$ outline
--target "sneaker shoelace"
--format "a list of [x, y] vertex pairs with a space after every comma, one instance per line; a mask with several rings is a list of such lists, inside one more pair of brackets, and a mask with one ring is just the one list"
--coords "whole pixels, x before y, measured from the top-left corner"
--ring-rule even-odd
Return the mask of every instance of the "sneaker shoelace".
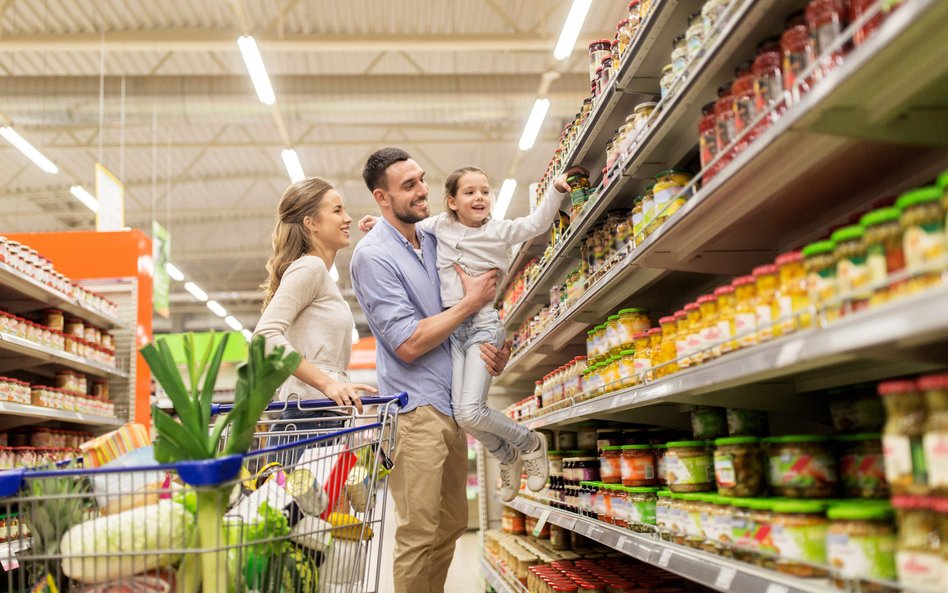
[[512, 467], [508, 464], [501, 464], [500, 473], [501, 480], [502, 486], [507, 487], [513, 487], [513, 475]]
[[543, 467], [539, 464], [542, 462], [546, 464], [547, 460], [542, 458], [524, 458], [524, 469], [528, 475], [538, 475]]

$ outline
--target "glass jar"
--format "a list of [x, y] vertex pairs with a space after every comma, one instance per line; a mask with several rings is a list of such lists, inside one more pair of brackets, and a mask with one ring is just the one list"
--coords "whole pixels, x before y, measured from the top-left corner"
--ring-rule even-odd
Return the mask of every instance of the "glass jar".
[[731, 0], [706, 0], [702, 8], [701, 12], [703, 32], [703, 38], [707, 40], [712, 39], [716, 27], [722, 16], [729, 6]]
[[652, 365], [652, 355], [648, 331], [645, 331], [634, 334], [634, 353], [633, 357], [634, 371], [640, 382], [644, 382], [651, 373]]
[[777, 337], [795, 332], [799, 328], [809, 327], [809, 316], [805, 314], [809, 305], [803, 256], [801, 252], [795, 251], [779, 255], [776, 259], [779, 278], [779, 287], [776, 299], [773, 306], [773, 316], [776, 321], [774, 328], [774, 333]]
[[600, 458], [600, 481], [607, 484], [616, 484], [622, 482], [622, 446], [608, 446], [603, 448]]
[[720, 350], [722, 354], [735, 350], [737, 347], [736, 343], [730, 339], [734, 335], [732, 330], [736, 311], [737, 302], [735, 289], [731, 284], [716, 288], [713, 295], [717, 298], [718, 312], [718, 330], [721, 337], [721, 343]]
[[651, 445], [645, 444], [638, 445], [622, 445], [621, 450], [621, 481], [623, 486], [630, 487], [650, 487], [656, 485], [656, 463], [654, 450]]
[[757, 319], [757, 298], [756, 279], [752, 274], [735, 279], [732, 283], [735, 289], [735, 295], [736, 301], [731, 332], [736, 339], [737, 346], [742, 348], [755, 345], [757, 341], [756, 325]]
[[767, 434], [768, 430], [768, 416], [766, 412], [751, 410], [728, 408], [726, 411], [728, 434], [732, 437], [741, 436], [750, 436], [759, 437]]
[[924, 392], [927, 411], [927, 419], [924, 427], [923, 446], [928, 477], [928, 484], [932, 491], [943, 496], [948, 496], [948, 375], [944, 374], [921, 376], [918, 381], [918, 388]]
[[667, 487], [668, 483], [667, 476], [667, 464], [666, 460], [667, 448], [667, 444], [655, 444], [653, 447], [656, 459], [656, 474], [657, 484], [661, 487]]
[[629, 2], [627, 10], [628, 18], [631, 27], [633, 31], [633, 36], [640, 26], [645, 17], [643, 15], [640, 11], [640, 4], [639, 0], [633, 0]]
[[877, 498], [886, 498], [889, 494], [885, 473], [885, 466], [882, 445], [882, 435], [878, 433], [864, 433], [860, 434], [836, 436], [839, 452], [839, 469], [843, 497], [870, 499]]
[[633, 531], [648, 533], [652, 531], [651, 529], [643, 528], [641, 524], [655, 526], [658, 522], [657, 517], [658, 489], [651, 487], [627, 487], [626, 490], [629, 494], [630, 508], [630, 526]]
[[859, 222], [865, 229], [864, 240], [866, 248], [866, 263], [868, 270], [868, 279], [872, 292], [869, 302], [871, 306], [883, 303], [903, 292], [904, 282], [899, 282], [889, 286], [888, 277], [902, 271], [905, 267], [901, 226], [899, 220], [901, 216], [901, 210], [894, 207], [876, 209], [862, 217]]
[[621, 329], [619, 326], [619, 315], [610, 315], [607, 319], [605, 331], [606, 347], [607, 354], [611, 357], [621, 352], [623, 341], [623, 337]]
[[644, 237], [648, 237], [657, 228], [656, 219], [656, 212], [654, 196], [654, 183], [651, 183], [643, 189], [643, 209], [644, 217], [643, 219]]
[[554, 551], [566, 551], [571, 550], [569, 534], [569, 530], [554, 524], [550, 524], [550, 545]]
[[701, 12], [698, 11], [691, 14], [688, 18], [688, 25], [685, 35], [686, 39], [687, 59], [689, 61], [693, 60], [701, 50], [704, 44], [704, 29]]
[[[903, 246], [906, 268], [912, 276], [908, 283], [908, 292], [915, 292], [940, 282], [940, 272], [943, 267], [946, 254], [945, 223], [946, 214], [941, 204], [942, 192], [938, 187], [925, 187], [902, 195], [895, 204], [902, 212], [900, 222], [903, 232]], [[933, 265], [939, 267], [935, 270], [931, 269]]]
[[620, 61], [624, 56], [625, 52], [631, 43], [632, 35], [633, 37], [633, 30], [629, 19], [625, 18], [618, 22], [617, 27], [616, 39], [618, 42], [618, 55]]
[[669, 531], [671, 527], [671, 498], [672, 494], [670, 490], [659, 490], [656, 494], [656, 507], [655, 511], [656, 525], [658, 528], [662, 539], [668, 541], [669, 537]]
[[688, 52], [686, 38], [685, 34], [681, 34], [674, 38], [673, 43], [673, 50], [671, 55], [673, 70], [673, 72], [676, 77], [686, 70], [688, 58]]
[[779, 285], [778, 274], [778, 268], [774, 263], [756, 267], [752, 273], [756, 279], [756, 326], [758, 342], [770, 341], [774, 337], [773, 318], [773, 310], [778, 297], [777, 293]]
[[[752, 68], [753, 62], [745, 62], [739, 65], [735, 73], [736, 78], [732, 85], [732, 100], [733, 120], [735, 139], [743, 136], [750, 130], [750, 126], [757, 114], [755, 88], [755, 79]], [[742, 138], [742, 145], [745, 147], [750, 138]]]
[[695, 406], [691, 412], [691, 423], [693, 435], [696, 440], [707, 441], [726, 435], [727, 431], [725, 412], [724, 408], [709, 406]]
[[838, 588], [846, 588], [846, 580], [859, 580], [860, 591], [883, 592], [886, 587], [862, 579], [870, 579], [876, 581], [895, 581], [897, 577], [895, 558], [897, 538], [892, 521], [894, 513], [889, 502], [867, 503], [858, 501], [831, 505], [827, 512], [830, 523], [826, 541], [827, 562], [836, 570], [834, 582]]
[[806, 246], [802, 251], [807, 279], [807, 289], [810, 305], [820, 312], [822, 321], [830, 322], [839, 317], [839, 306], [835, 301], [837, 292], [836, 269], [834, 254], [835, 243], [831, 241], [820, 241]]
[[666, 456], [667, 474], [668, 485], [672, 492], [684, 493], [708, 491], [714, 488], [713, 458], [708, 442], [699, 440], [669, 442]]
[[718, 495], [706, 495], [711, 503], [708, 525], [705, 530], [709, 540], [715, 543], [714, 553], [727, 557], [732, 557], [731, 547], [732, 543], [732, 522], [733, 510], [730, 504], [730, 497]]
[[775, 495], [790, 498], [829, 498], [836, 494], [838, 483], [836, 459], [831, 450], [828, 437], [813, 435], [791, 435], [764, 439], [769, 460], [769, 483]]
[[734, 559], [752, 564], [755, 556], [756, 542], [753, 538], [753, 523], [750, 511], [750, 502], [754, 499], [733, 497], [729, 500], [731, 507], [731, 518], [732, 526], [731, 541], [734, 546]]
[[[780, 38], [774, 37], [761, 42], [757, 49], [757, 54], [752, 66], [752, 72], [754, 79], [755, 110], [759, 114], [776, 107], [783, 99], [784, 86], [781, 65], [782, 58], [780, 48]], [[764, 118], [762, 123], [764, 127], [768, 126], [782, 110], [777, 106], [775, 112]]]
[[715, 104], [715, 122], [717, 154], [724, 153], [736, 136], [734, 122], [734, 116], [732, 96], [732, 83], [727, 83], [720, 86], [717, 92], [718, 98]]
[[630, 137], [634, 140], [637, 135], [647, 128], [649, 119], [651, 116], [657, 104], [656, 102], [646, 102], [637, 104], [633, 111], [633, 127], [629, 130]]
[[677, 327], [676, 342], [676, 349], [679, 368], [688, 368], [690, 364], [690, 360], [687, 356], [687, 342], [689, 334], [689, 325], [687, 317], [687, 311], [680, 310], [675, 313]]
[[898, 528], [898, 543], [896, 555], [896, 564], [899, 582], [906, 590], [919, 589], [925, 591], [937, 591], [943, 584], [943, 568], [939, 545], [939, 532], [936, 515], [931, 505], [931, 499], [926, 496], [897, 495], [892, 498], [892, 506], [896, 509]]
[[717, 304], [717, 297], [711, 294], [700, 296], [697, 300], [700, 309], [702, 322], [699, 339], [698, 356], [703, 360], [707, 360], [721, 356], [721, 341], [725, 338], [721, 335]]
[[677, 169], [670, 169], [659, 173], [656, 177], [656, 182], [653, 189], [656, 214], [659, 224], [677, 212], [693, 194], [693, 190], [683, 191], [686, 186], [691, 182], [692, 178], [690, 173]]
[[700, 350], [701, 346], [701, 337], [702, 321], [699, 303], [694, 302], [686, 304], [685, 309], [687, 320], [687, 330], [685, 346], [685, 354], [687, 362], [687, 366], [698, 366], [703, 360]]
[[653, 366], [663, 365], [654, 369], [654, 374], [655, 378], [663, 377], [679, 371], [679, 367], [676, 361], [677, 355], [677, 318], [672, 314], [671, 316], [662, 317], [659, 321], [662, 331], [662, 343], [658, 360], [653, 355]]
[[754, 552], [753, 563], [758, 566], [771, 570], [776, 570], [776, 560], [773, 555], [778, 551], [773, 539], [774, 506], [778, 500], [767, 498], [750, 498], [748, 507], [750, 514], [750, 536], [753, 540], [753, 548]]
[[848, 313], [857, 312], [866, 308], [869, 300], [869, 273], [866, 261], [866, 247], [863, 239], [864, 227], [857, 225], [840, 228], [832, 234], [831, 239], [835, 244], [834, 255], [836, 266], [837, 290], [844, 299], [842, 305], [844, 312]]
[[[818, 55], [828, 52], [835, 43], [849, 23], [848, 4], [845, 0], [812, 0], [806, 7], [805, 16], [812, 40], [815, 44], [814, 52]], [[821, 59], [820, 76], [824, 77], [833, 69], [841, 64], [845, 53], [845, 44]]]
[[886, 409], [887, 420], [883, 429], [882, 444], [884, 453], [886, 480], [893, 494], [926, 494], [927, 485], [923, 437], [927, 416], [924, 395], [915, 381], [898, 380], [879, 383], [878, 390]]
[[607, 328], [606, 324], [601, 324], [595, 327], [595, 331], [596, 357], [595, 361], [597, 364], [607, 360], [609, 355], [608, 353]]
[[662, 68], [660, 82], [660, 97], [663, 99], [671, 94], [672, 87], [677, 75], [674, 70], [673, 64], [668, 64]]
[[622, 355], [610, 357], [605, 365], [605, 374], [603, 378], [605, 393], [610, 393], [618, 390], [622, 387], [621, 364]]
[[717, 154], [716, 133], [716, 122], [714, 108], [716, 102], [711, 102], [702, 106], [701, 112], [702, 116], [699, 122], [698, 130], [699, 134], [699, 151], [702, 171], [708, 166]]
[[648, 314], [648, 310], [643, 308], [626, 308], [619, 310], [618, 314], [620, 331], [622, 338], [623, 349], [630, 349], [634, 342], [634, 337], [636, 333], [647, 331], [651, 324]]
[[[858, 47], [864, 43], [866, 39], [874, 33], [882, 23], [886, 17], [889, 11], [885, 10], [878, 10], [876, 14], [862, 25], [855, 33], [853, 39], [854, 46]], [[864, 15], [872, 10], [876, 4], [875, 0], [851, 0], [850, 6], [851, 12], [851, 20], [855, 22], [861, 19]]]
[[589, 56], [589, 73], [591, 82], [596, 82], [599, 78], [597, 71], [601, 66], [604, 58], [611, 57], [611, 42], [608, 40], [600, 39], [589, 44], [588, 48]]
[[754, 437], [729, 437], [715, 440], [714, 467], [716, 484], [720, 494], [725, 496], [748, 497], [760, 496], [764, 493], [767, 483], [767, 469], [764, 463], [764, 456], [761, 447], [761, 439]]
[[[649, 356], [654, 359], [654, 353], [659, 352], [661, 348], [662, 340], [662, 335], [663, 333], [660, 327], [650, 329], [648, 332], [649, 340]], [[652, 370], [647, 373], [647, 379], [651, 381], [654, 377]]]
[[811, 80], [803, 78], [803, 74], [816, 60], [816, 55], [803, 12], [802, 11], [792, 15], [787, 19], [785, 31], [781, 37], [780, 46], [782, 55], [784, 91], [788, 96], [788, 104], [799, 102], [801, 96], [808, 92]]
[[825, 578], [828, 571], [810, 565], [827, 565], [826, 539], [829, 528], [829, 522], [826, 516], [827, 505], [821, 501], [799, 501], [778, 502], [773, 505], [773, 515], [771, 532], [773, 544], [780, 556], [776, 563], [776, 568], [779, 572], [801, 578]]
[[614, 76], [613, 61], [610, 48], [610, 55], [603, 58], [600, 69], [597, 70], [599, 77], [599, 84], [600, 92], [605, 92]]
[[635, 365], [635, 350], [631, 349], [621, 351], [621, 358], [619, 362], [621, 386], [622, 389], [627, 389], [639, 384], [640, 380], [639, 376], [636, 372]]
[[644, 226], [643, 196], [638, 196], [633, 200], [632, 219], [632, 231], [635, 238], [635, 244], [637, 245], [641, 243], [643, 238]]
[[67, 335], [83, 339], [85, 330], [83, 322], [81, 319], [75, 317], [71, 317], [66, 320], [63, 331]]

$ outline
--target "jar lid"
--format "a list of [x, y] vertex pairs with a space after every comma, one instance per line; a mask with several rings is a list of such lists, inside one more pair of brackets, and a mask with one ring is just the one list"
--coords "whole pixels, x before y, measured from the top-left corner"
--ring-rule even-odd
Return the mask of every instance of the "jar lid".
[[758, 444], [761, 442], [761, 438], [750, 436], [739, 436], [737, 437], [728, 437], [716, 439], [713, 443], [717, 446], [728, 445], [751, 444]]
[[697, 301], [698, 305], [707, 303], [714, 302], [718, 299], [712, 294], [702, 295], [702, 296], [698, 297]]
[[654, 444], [652, 445], [654, 449], [667, 449], [669, 445], [665, 444]]
[[737, 278], [732, 282], [732, 286], [736, 287], [741, 286], [752, 284], [756, 283], [756, 278], [752, 275], [742, 276]]
[[772, 507], [774, 512], [779, 513], [794, 513], [817, 514], [821, 514], [825, 512], [828, 506], [825, 502], [814, 500], [800, 500], [798, 501], [784, 501], [773, 503]]
[[668, 442], [667, 445], [670, 448], [679, 448], [702, 447], [707, 447], [710, 443], [709, 441], [697, 440], [689, 440], [687, 441], [678, 441]]
[[578, 362], [587, 360], [587, 357], [585, 356], [578, 356], [574, 358], [574, 361]]
[[880, 396], [885, 396], [912, 392], [916, 392], [918, 389], [916, 381], [906, 380], [896, 380], [879, 383], [877, 390]]
[[936, 186], [929, 186], [912, 190], [901, 195], [896, 202], [896, 207], [902, 210], [918, 205], [940, 200], [942, 196], [942, 189]]
[[931, 497], [931, 505], [933, 509], [937, 512], [942, 513], [948, 513], [948, 497]]
[[934, 375], [929, 375], [920, 377], [917, 382], [918, 388], [922, 390], [935, 390], [948, 389], [948, 374], [936, 374]]
[[619, 315], [612, 315], [608, 316], [607, 320], [611, 322], [619, 319]]
[[673, 315], [669, 315], [671, 316], [666, 316], [659, 319], [659, 323], [662, 324], [674, 323], [676, 321], [676, 317]]
[[794, 251], [786, 253], [780, 255], [776, 258], [775, 263], [778, 266], [782, 266], [791, 263], [802, 261], [803, 257], [802, 253], [799, 251]]
[[637, 104], [633, 110], [635, 112], [646, 109], [653, 109], [657, 106], [657, 102], [645, 102]]
[[622, 449], [622, 446], [605, 446], [601, 448], [604, 451], [618, 451]]
[[662, 68], [662, 74], [664, 75], [672, 72], [673, 70], [673, 66], [672, 64], [668, 64]]
[[661, 178], [669, 175], [680, 174], [688, 175], [690, 178], [691, 173], [682, 169], [673, 168], [661, 172], [656, 175], [655, 178], [657, 180]]
[[723, 294], [729, 294], [734, 292], [734, 286], [729, 285], [719, 287], [714, 290], [714, 295], [719, 296]]
[[931, 508], [931, 499], [927, 496], [905, 495], [897, 495], [892, 497], [891, 502], [892, 506], [897, 509], [924, 509]]
[[663, 331], [660, 327], [656, 327], [651, 329], [647, 332], [649, 336], [661, 334], [663, 333]]
[[868, 227], [894, 221], [898, 221], [901, 215], [901, 210], [896, 207], [887, 207], [872, 211], [866, 214], [860, 219], [859, 224], [864, 227]]
[[881, 441], [881, 433], [858, 433], [860, 434], [842, 435], [835, 437], [835, 440], [839, 442], [854, 442], [871, 440], [872, 441]]
[[634, 444], [630, 445], [625, 445], [621, 446], [621, 450], [649, 450], [653, 449], [653, 446], [649, 444]]
[[621, 353], [622, 356], [634, 356], [635, 352], [635, 350], [622, 350]]
[[601, 39], [592, 42], [588, 45], [590, 51], [606, 49], [611, 49], [611, 40]]
[[649, 309], [641, 308], [625, 308], [627, 309], [622, 309], [618, 311], [618, 315], [637, 313], [647, 313]]
[[832, 520], [886, 520], [891, 519], [894, 513], [892, 506], [888, 501], [879, 500], [881, 501], [857, 501], [844, 503], [834, 504], [830, 506], [827, 512], [828, 518]]
[[630, 22], [628, 18], [624, 18], [619, 21], [617, 25], [617, 29], [622, 27]]
[[654, 182], [650, 182], [644, 186], [643, 190], [642, 190], [645, 195], [654, 189], [655, 184]]
[[643, 331], [645, 332], [637, 332], [632, 335], [633, 339], [643, 339], [648, 337], [649, 333], [648, 331]]
[[628, 5], [628, 8], [632, 9], [631, 8], [638, 5], [640, 1], [641, 0], [631, 0]]
[[860, 225], [854, 225], [850, 226], [844, 227], [834, 232], [831, 236], [831, 240], [836, 243], [838, 243], [846, 241], [859, 239], [863, 237], [865, 229]]
[[676, 319], [680, 319], [685, 318], [687, 314], [685, 310], [683, 308], [682, 310], [676, 311], [675, 314]]
[[600, 330], [604, 330], [608, 327], [607, 326], [606, 324], [601, 324], [599, 325], [598, 325], [594, 328], [598, 331]]
[[667, 498], [672, 496], [672, 492], [668, 489], [659, 489], [656, 493], [658, 497]]
[[776, 274], [778, 270], [776, 264], [766, 264], [754, 268], [753, 273], [754, 276], [768, 275], [772, 274]]
[[770, 437], [763, 439], [763, 443], [774, 444], [805, 443], [820, 443], [829, 441], [830, 437], [819, 435], [788, 435], [786, 436]]
[[807, 245], [802, 251], [802, 255], [806, 258], [813, 256], [832, 252], [835, 248], [835, 243], [830, 240], [824, 240]]
[[698, 303], [697, 302], [693, 302], [685, 305], [684, 310], [687, 312], [693, 311], [698, 309], [699, 307]]
[[587, 331], [587, 335], [593, 336], [597, 331], [597, 328], [594, 328]]

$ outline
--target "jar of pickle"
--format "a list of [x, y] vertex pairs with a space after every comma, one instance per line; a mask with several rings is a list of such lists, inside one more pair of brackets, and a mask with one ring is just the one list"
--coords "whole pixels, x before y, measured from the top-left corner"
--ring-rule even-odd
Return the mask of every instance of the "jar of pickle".
[[605, 363], [600, 363], [604, 367], [601, 373], [603, 384], [603, 389], [604, 393], [610, 393], [621, 388], [621, 373], [620, 366], [621, 356], [610, 356]]
[[811, 565], [827, 565], [826, 539], [829, 529], [829, 522], [826, 516], [826, 504], [819, 501], [789, 501], [774, 503], [771, 532], [773, 544], [780, 553], [780, 557], [776, 562], [776, 568], [779, 572], [801, 578], [824, 578], [828, 575], [825, 569], [817, 568]]
[[624, 258], [630, 253], [634, 245], [632, 230], [631, 210], [622, 210], [623, 215], [618, 219], [615, 232], [615, 251], [617, 255]]
[[634, 335], [634, 370], [636, 375], [643, 383], [651, 373], [652, 365], [652, 355], [649, 334], [649, 332], [639, 332]]
[[702, 116], [699, 122], [698, 130], [699, 134], [699, 150], [701, 166], [703, 170], [708, 166], [717, 154], [716, 133], [715, 127], [716, 123], [714, 108], [716, 102], [710, 102], [701, 107], [701, 112]]
[[728, 437], [715, 440], [714, 467], [716, 484], [720, 494], [726, 496], [752, 497], [762, 495], [767, 487], [767, 468], [765, 464], [760, 437]]
[[868, 307], [870, 293], [868, 289], [869, 281], [869, 274], [866, 262], [866, 247], [864, 241], [864, 227], [857, 225], [843, 227], [833, 233], [831, 239], [835, 243], [834, 256], [836, 260], [836, 267], [837, 289], [844, 300], [842, 304], [843, 311], [848, 313], [857, 312]]
[[881, 434], [877, 433], [861, 433], [852, 435], [842, 435], [835, 438], [838, 446], [840, 478], [843, 495], [850, 498], [870, 499], [887, 497], [889, 492], [886, 480]]
[[644, 237], [648, 237], [657, 227], [655, 223], [656, 212], [654, 196], [654, 182], [643, 188], [643, 200], [642, 202], [644, 215], [643, 220]]
[[778, 275], [778, 268], [774, 263], [756, 267], [753, 272], [756, 279], [757, 304], [756, 313], [757, 341], [762, 342], [771, 340], [774, 336], [773, 310], [777, 301], [779, 284]]
[[774, 328], [775, 336], [787, 335], [794, 332], [799, 328], [809, 327], [810, 322], [809, 316], [804, 314], [809, 304], [806, 283], [806, 274], [803, 262], [803, 254], [797, 251], [782, 254], [775, 259], [779, 277], [779, 287], [773, 306], [773, 317], [776, 321]]
[[622, 485], [629, 487], [637, 487], [654, 486], [656, 482], [656, 462], [653, 446], [646, 444], [637, 445], [622, 445], [621, 450], [621, 457]]
[[672, 87], [677, 76], [674, 70], [673, 64], [668, 64], [662, 68], [660, 82], [660, 97], [663, 99], [671, 94]]
[[627, 11], [629, 23], [633, 31], [633, 36], [640, 26], [644, 18], [640, 11], [640, 4], [639, 0], [632, 0], [628, 5]]
[[780, 44], [782, 56], [784, 91], [789, 94], [791, 104], [799, 101], [801, 96], [808, 92], [810, 84], [810, 79], [804, 79], [803, 74], [816, 60], [816, 53], [810, 35], [803, 12], [801, 11], [788, 17], [785, 30], [781, 38]]
[[687, 58], [690, 62], [701, 50], [704, 43], [704, 31], [701, 11], [697, 11], [688, 16], [688, 26], [686, 30], [686, 40]]
[[605, 333], [607, 354], [611, 357], [621, 352], [622, 347], [623, 337], [620, 332], [619, 322], [619, 315], [612, 315], [607, 318]]
[[622, 482], [622, 450], [621, 446], [605, 446], [600, 457], [600, 481], [609, 484], [614, 484]]
[[645, 533], [654, 531], [642, 525], [657, 525], [657, 505], [659, 499], [657, 495], [658, 490], [653, 487], [637, 486], [639, 487], [627, 487], [626, 490], [628, 492], [630, 505], [630, 527], [633, 531]]
[[697, 302], [699, 306], [702, 320], [699, 338], [699, 355], [702, 360], [707, 360], [721, 356], [721, 342], [723, 338], [720, 331], [718, 311], [718, 298], [711, 293], [698, 298]]
[[597, 329], [595, 327], [587, 331], [586, 348], [587, 356], [590, 361], [595, 361], [599, 355], [598, 347], [596, 340]]
[[681, 369], [687, 368], [690, 364], [690, 360], [687, 355], [687, 343], [689, 335], [689, 325], [687, 317], [687, 312], [684, 310], [680, 310], [675, 313], [677, 327], [676, 340], [676, 354], [678, 364]]
[[631, 43], [632, 37], [634, 33], [629, 19], [625, 18], [618, 22], [617, 27], [616, 39], [618, 42], [618, 57], [621, 62], [626, 50]]
[[718, 88], [718, 99], [715, 104], [715, 122], [717, 154], [722, 154], [736, 137], [734, 122], [734, 115], [732, 95], [732, 83], [725, 83]]
[[884, 382], [878, 385], [878, 392], [885, 404], [887, 419], [883, 431], [882, 441], [885, 460], [886, 480], [893, 494], [925, 494], [927, 489], [927, 482], [923, 438], [927, 417], [924, 395], [915, 381], [897, 380]]
[[595, 327], [595, 342], [597, 346], [595, 363], [599, 363], [608, 359], [608, 345], [606, 332], [607, 330], [606, 324], [601, 324]]
[[880, 304], [901, 293], [905, 283], [900, 282], [889, 285], [888, 276], [904, 270], [905, 263], [902, 240], [902, 232], [899, 221], [902, 212], [896, 207], [876, 209], [862, 217], [859, 223], [866, 229], [863, 237], [866, 249], [866, 264], [868, 271], [868, 281], [872, 292], [869, 298], [870, 305]]
[[647, 331], [651, 324], [648, 314], [648, 310], [643, 308], [625, 308], [618, 311], [619, 323], [621, 329], [623, 349], [631, 349], [634, 342], [634, 336], [638, 333]]
[[839, 315], [839, 306], [835, 301], [837, 292], [836, 271], [836, 265], [834, 255], [835, 245], [834, 241], [820, 241], [806, 246], [802, 251], [807, 279], [807, 289], [810, 305], [819, 311], [822, 319], [828, 322], [835, 320]]
[[649, 118], [652, 114], [657, 104], [654, 102], [645, 102], [637, 104], [633, 111], [633, 126], [629, 132], [633, 140], [643, 130], [647, 127]]
[[685, 346], [685, 355], [687, 362], [687, 366], [696, 366], [702, 363], [704, 359], [701, 350], [702, 345], [701, 336], [703, 326], [700, 308], [700, 305], [696, 302], [686, 304], [685, 309], [687, 317], [687, 336]]
[[633, 200], [632, 219], [632, 230], [634, 238], [634, 244], [636, 245], [640, 244], [643, 239], [644, 225], [643, 196], [638, 196]]
[[635, 350], [630, 349], [621, 351], [621, 357], [619, 362], [621, 387], [623, 389], [627, 389], [639, 384], [640, 380], [635, 368]]
[[[773, 108], [782, 101], [784, 89], [781, 63], [780, 38], [772, 37], [758, 44], [757, 55], [752, 66], [752, 73], [754, 78], [755, 111], [759, 114]], [[772, 123], [775, 114], [770, 114], [762, 122], [765, 127]], [[778, 107], [776, 112], [782, 111]]]
[[902, 195], [895, 204], [902, 212], [900, 222], [903, 232], [903, 246], [906, 268], [912, 276], [908, 283], [908, 290], [913, 293], [940, 282], [940, 272], [945, 268], [946, 245], [945, 230], [946, 214], [941, 204], [942, 190], [937, 187], [925, 187]]
[[659, 321], [662, 331], [662, 341], [661, 346], [657, 360], [653, 353], [652, 367], [658, 367], [653, 370], [655, 378], [663, 377], [679, 371], [679, 367], [676, 361], [677, 355], [677, 318], [672, 314], [671, 316], [662, 317]]
[[859, 582], [859, 590], [881, 593], [888, 588], [870, 581], [895, 581], [897, 577], [895, 558], [897, 538], [892, 519], [894, 514], [891, 506], [886, 500], [867, 504], [863, 501], [835, 504], [826, 511], [831, 522], [827, 537], [827, 558], [829, 565], [838, 569], [838, 576], [834, 574], [834, 584], [840, 589], [845, 589], [848, 581], [859, 579], [871, 579]]
[[757, 299], [756, 278], [751, 275], [736, 278], [733, 283], [735, 290], [735, 300], [734, 319], [731, 330], [732, 335], [735, 336], [738, 347], [747, 347], [757, 344]]
[[713, 458], [707, 441], [693, 440], [695, 441], [677, 441], [668, 443], [668, 451], [665, 456], [667, 467], [667, 478], [670, 489], [674, 492], [701, 492], [713, 489], [714, 483]]
[[717, 302], [717, 318], [718, 332], [721, 340], [720, 351], [723, 354], [734, 350], [738, 347], [735, 341], [729, 339], [733, 336], [733, 324], [737, 306], [736, 291], [733, 285], [727, 285], [716, 288], [713, 294], [716, 298]]
[[824, 436], [803, 434], [772, 437], [763, 440], [766, 446], [769, 464], [769, 483], [775, 495], [790, 498], [829, 498], [836, 494], [838, 483], [837, 459], [830, 447], [830, 439]]
[[[663, 339], [663, 330], [659, 327], [650, 329], [648, 332], [649, 338], [649, 355], [653, 362], [654, 367], [654, 358], [659, 351], [660, 351]], [[646, 375], [647, 380], [651, 381], [654, 377], [653, 371], [649, 370]]]
[[932, 499], [926, 496], [897, 495], [892, 498], [892, 506], [896, 509], [898, 529], [898, 543], [896, 555], [896, 561], [899, 584], [907, 590], [937, 591], [943, 584], [943, 568], [939, 542], [940, 538], [937, 518], [931, 503]]
[[710, 40], [714, 34], [718, 23], [730, 4], [731, 0], [706, 0], [702, 8], [701, 12], [703, 31], [703, 39]]
[[[875, 32], [882, 23], [889, 12], [888, 10], [878, 10], [874, 16], [866, 21], [855, 33], [853, 37], [854, 46], [858, 47], [863, 44], [868, 37]], [[851, 14], [851, 20], [855, 22], [863, 18], [865, 14], [869, 13], [876, 5], [875, 0], [852, 0], [850, 4]]]
[[918, 388], [924, 392], [927, 411], [927, 418], [924, 428], [923, 446], [924, 450], [928, 475], [928, 484], [932, 491], [943, 496], [948, 496], [948, 375], [944, 374], [921, 376], [918, 381]]
[[611, 43], [610, 46], [610, 54], [602, 59], [601, 68], [597, 71], [599, 76], [599, 84], [600, 92], [604, 92], [608, 87], [614, 77], [614, 71], [613, 58], [611, 54]]
[[775, 500], [766, 498], [750, 498], [749, 504], [751, 535], [755, 543], [753, 547], [755, 552], [753, 561], [755, 565], [771, 570], [776, 570], [776, 562], [772, 555], [776, 553], [776, 547], [772, 540], [773, 536], [772, 532], [774, 525], [774, 512]]
[[686, 38], [685, 34], [681, 34], [674, 38], [673, 43], [673, 50], [671, 55], [673, 70], [676, 77], [686, 70], [688, 59], [688, 52]]
[[670, 169], [659, 173], [656, 177], [656, 182], [653, 189], [656, 214], [659, 224], [671, 216], [681, 208], [689, 197], [694, 194], [692, 190], [684, 191], [685, 187], [691, 182], [692, 176], [687, 172], [676, 169]]

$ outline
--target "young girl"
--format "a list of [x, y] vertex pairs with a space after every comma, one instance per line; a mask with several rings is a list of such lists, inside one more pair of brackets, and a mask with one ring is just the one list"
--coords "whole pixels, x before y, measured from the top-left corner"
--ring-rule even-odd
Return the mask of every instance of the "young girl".
[[[454, 266], [459, 265], [468, 275], [477, 276], [496, 268], [502, 277], [509, 266], [508, 248], [547, 231], [558, 214], [565, 193], [569, 192], [566, 177], [582, 169], [571, 169], [556, 179], [536, 210], [531, 215], [511, 220], [490, 218], [492, 200], [490, 183], [485, 172], [477, 167], [466, 166], [453, 171], [445, 181], [445, 211], [417, 223], [418, 227], [435, 236], [438, 241], [437, 263], [441, 286], [442, 305], [447, 308], [457, 304], [464, 296], [461, 280]], [[505, 502], [517, 497], [522, 472], [526, 470], [528, 487], [535, 493], [543, 489], [548, 477], [547, 444], [543, 436], [516, 423], [502, 413], [487, 407], [487, 394], [492, 380], [481, 359], [480, 345], [487, 341], [501, 348], [505, 339], [505, 331], [496, 309], [488, 305], [460, 325], [451, 336], [452, 368], [452, 409], [458, 425], [480, 441], [501, 463], [501, 496]], [[360, 221], [360, 229], [366, 232], [374, 226], [375, 217], [367, 216]]]

